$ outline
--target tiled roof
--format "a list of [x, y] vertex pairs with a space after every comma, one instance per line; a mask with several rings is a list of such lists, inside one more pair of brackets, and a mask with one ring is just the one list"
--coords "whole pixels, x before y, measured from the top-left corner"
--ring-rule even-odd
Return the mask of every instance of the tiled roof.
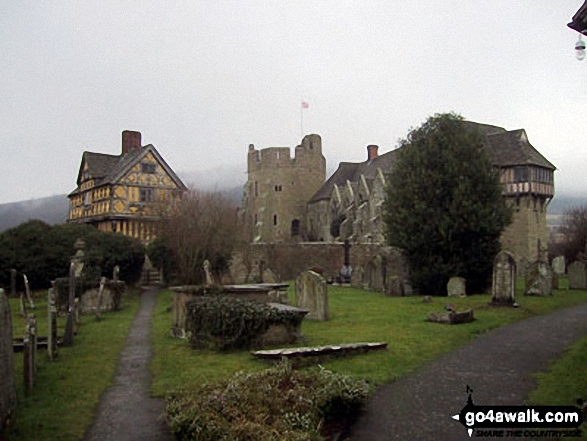
[[[535, 165], [555, 170], [555, 166], [547, 160], [528, 142], [526, 134], [523, 129], [511, 131], [507, 131], [503, 128], [495, 126], [468, 121], [463, 121], [467, 128], [481, 132], [485, 137], [485, 144], [493, 160], [494, 165], [501, 167], [520, 165]], [[334, 173], [317, 192], [311, 199], [310, 203], [329, 199], [335, 184], [339, 186], [346, 185], [346, 181], [357, 182], [362, 174], [368, 180], [374, 179], [379, 168], [388, 173], [395, 162], [399, 148], [376, 157], [370, 162], [354, 163], [342, 162]]]
[[528, 142], [526, 132], [522, 129], [517, 130], [491, 134], [486, 136], [486, 145], [495, 165], [502, 167], [506, 166], [523, 165], [534, 165], [554, 170], [557, 168], [545, 158]]
[[77, 181], [78, 188], [71, 193], [70, 196], [79, 192], [79, 186], [81, 184], [84, 164], [87, 164], [90, 176], [95, 182], [95, 186], [115, 183], [136, 163], [145, 155], [149, 152], [153, 153], [165, 170], [180, 188], [186, 189], [185, 185], [175, 173], [167, 164], [153, 145], [149, 144], [140, 148], [130, 150], [124, 155], [112, 155], [85, 151], [83, 154]]

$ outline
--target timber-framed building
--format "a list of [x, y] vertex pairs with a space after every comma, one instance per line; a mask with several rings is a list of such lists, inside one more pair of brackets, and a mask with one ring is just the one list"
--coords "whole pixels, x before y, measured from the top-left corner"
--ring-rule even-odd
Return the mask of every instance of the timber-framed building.
[[77, 188], [68, 195], [70, 203], [68, 222], [91, 224], [103, 232], [118, 232], [148, 242], [156, 236], [156, 222], [159, 218], [158, 208], [171, 204], [180, 199], [187, 189], [181, 180], [169, 166], [152, 144], [141, 146], [141, 133], [133, 131], [122, 131], [122, 150], [120, 155], [112, 155], [87, 151], [83, 153], [77, 179]]

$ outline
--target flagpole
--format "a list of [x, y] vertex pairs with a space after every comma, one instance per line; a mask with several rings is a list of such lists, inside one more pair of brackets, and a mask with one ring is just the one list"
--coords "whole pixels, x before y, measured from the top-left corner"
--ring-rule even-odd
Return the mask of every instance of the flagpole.
[[300, 104], [300, 123], [301, 133], [301, 137], [302, 139], [304, 135], [303, 132], [303, 111], [304, 109], [303, 104], [303, 100]]

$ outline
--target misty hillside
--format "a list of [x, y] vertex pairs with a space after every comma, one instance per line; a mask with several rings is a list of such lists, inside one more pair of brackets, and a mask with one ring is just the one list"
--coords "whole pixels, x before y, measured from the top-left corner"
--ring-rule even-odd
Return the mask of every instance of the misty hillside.
[[[38, 219], [52, 225], [65, 222], [68, 214], [68, 199], [66, 194], [10, 203], [0, 204], [0, 232], [18, 225], [31, 219]], [[241, 206], [243, 187], [246, 177], [242, 172], [235, 167], [213, 169], [205, 173], [201, 172], [188, 172], [180, 173], [180, 177], [189, 187], [212, 191], [216, 190], [222, 192], [237, 206]], [[562, 194], [554, 197], [548, 207], [548, 223], [552, 226], [560, 225], [565, 210], [582, 205], [587, 205], [587, 197], [566, 195]]]
[[0, 232], [16, 226], [31, 219], [39, 219], [51, 225], [63, 223], [67, 220], [69, 201], [66, 194], [29, 200], [11, 203], [0, 204]]

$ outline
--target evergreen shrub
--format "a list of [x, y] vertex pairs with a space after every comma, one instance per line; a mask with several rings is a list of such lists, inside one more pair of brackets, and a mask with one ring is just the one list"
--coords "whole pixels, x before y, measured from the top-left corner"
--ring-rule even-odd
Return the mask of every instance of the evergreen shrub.
[[322, 440], [321, 432], [329, 422], [349, 418], [356, 414], [371, 391], [370, 386], [363, 380], [357, 380], [345, 375], [334, 373], [321, 367], [308, 370], [292, 370], [290, 365], [285, 363], [270, 369], [252, 373], [239, 372], [229, 379], [216, 383], [203, 385], [192, 391], [176, 393], [167, 399], [166, 417], [174, 435], [178, 440], [221, 441], [239, 441], [278, 440], [293, 441]]

